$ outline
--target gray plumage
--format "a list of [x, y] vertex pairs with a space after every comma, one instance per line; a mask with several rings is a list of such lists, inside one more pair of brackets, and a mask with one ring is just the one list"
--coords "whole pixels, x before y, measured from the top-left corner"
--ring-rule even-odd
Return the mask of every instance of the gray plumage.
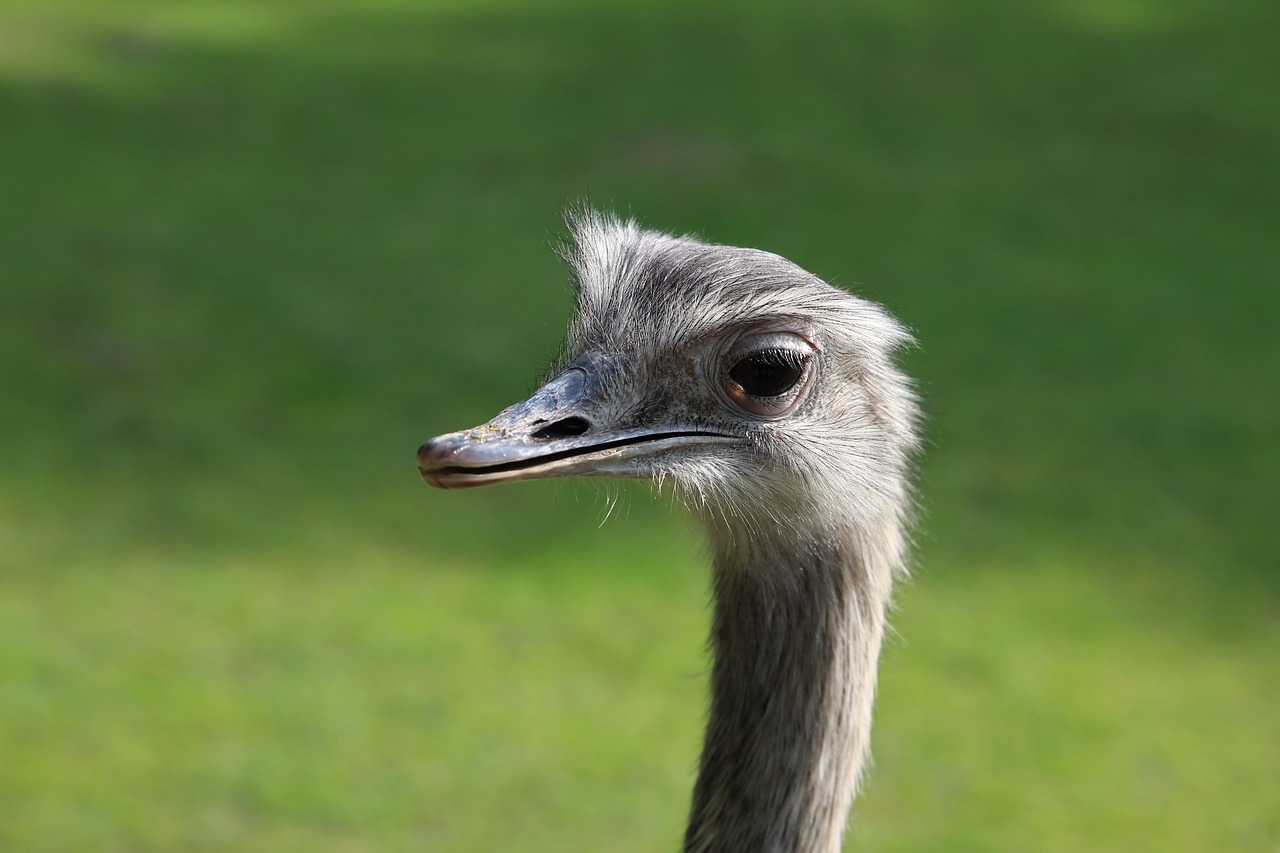
[[703, 521], [714, 552], [713, 665], [709, 721], [685, 842], [685, 851], [815, 853], [838, 850], [868, 747], [877, 663], [894, 576], [903, 571], [917, 408], [909, 383], [892, 359], [910, 336], [881, 307], [834, 288], [777, 255], [644, 231], [633, 224], [583, 210], [569, 220], [573, 238], [563, 254], [572, 272], [577, 305], [561, 357], [544, 387], [481, 427], [432, 439], [419, 450], [419, 468], [428, 483], [448, 488], [535, 477], [596, 475], [642, 477], [669, 484]]

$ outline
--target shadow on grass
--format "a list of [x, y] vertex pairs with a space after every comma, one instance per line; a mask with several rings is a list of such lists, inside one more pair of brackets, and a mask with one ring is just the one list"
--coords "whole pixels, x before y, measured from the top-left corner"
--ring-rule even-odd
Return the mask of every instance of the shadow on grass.
[[180, 547], [306, 543], [318, 528], [333, 536], [402, 538], [441, 549], [469, 548], [528, 516], [531, 541], [548, 526], [540, 498], [496, 493], [465, 504], [424, 494], [415, 481], [411, 452], [428, 435], [482, 419], [529, 388], [556, 344], [569, 304], [546, 243], [558, 234], [557, 206], [584, 193], [659, 226], [775, 249], [828, 277], [884, 300], [918, 330], [923, 349], [910, 357], [933, 416], [924, 501], [931, 511], [925, 549], [945, 560], [1063, 540], [1082, 550], [1146, 551], [1216, 569], [1275, 569], [1265, 497], [1277, 475], [1274, 395], [1264, 395], [1275, 360], [1274, 149], [1278, 113], [1266, 95], [1265, 3], [1207, 15], [1190, 4], [1115, 15], [1083, 3], [1040, 12], [1003, 7], [768, 11], [728, 15], [718, 8], [414, 10], [399, 6], [234, 12], [180, 15], [141, 5], [132, 16], [46, 23], [27, 72], [16, 61], [0, 91], [4, 160], [15, 167], [3, 204], [5, 433], [11, 460], [2, 488], [33, 552], [93, 554], [158, 541]]

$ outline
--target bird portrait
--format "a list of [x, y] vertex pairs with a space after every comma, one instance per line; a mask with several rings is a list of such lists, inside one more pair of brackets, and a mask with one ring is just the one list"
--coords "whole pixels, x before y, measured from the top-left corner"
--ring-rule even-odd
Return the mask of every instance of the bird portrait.
[[575, 309], [560, 356], [542, 387], [482, 425], [433, 438], [419, 447], [418, 467], [427, 484], [447, 489], [543, 478], [595, 476], [641, 478], [668, 485], [705, 527], [713, 562], [712, 668], [708, 722], [684, 843], [687, 853], [828, 853], [840, 848], [861, 772], [867, 763], [878, 662], [894, 580], [905, 572], [919, 413], [911, 383], [895, 364], [895, 355], [912, 337], [882, 307], [832, 286], [782, 257], [761, 250], [721, 246], [652, 231], [607, 214], [581, 208], [567, 217], [571, 235], [563, 251], [575, 294]]

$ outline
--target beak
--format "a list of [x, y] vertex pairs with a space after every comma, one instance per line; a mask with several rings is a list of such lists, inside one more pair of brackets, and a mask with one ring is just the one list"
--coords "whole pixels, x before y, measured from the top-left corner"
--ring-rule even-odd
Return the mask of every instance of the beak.
[[420, 447], [417, 454], [419, 473], [428, 484], [442, 488], [467, 487], [516, 480], [595, 475], [640, 477], [649, 475], [645, 460], [665, 451], [702, 443], [724, 443], [736, 440], [732, 436], [696, 429], [659, 429], [636, 426], [615, 429], [603, 422], [595, 372], [590, 364], [571, 366], [522, 402], [505, 409], [490, 421], [475, 428], [432, 438]]

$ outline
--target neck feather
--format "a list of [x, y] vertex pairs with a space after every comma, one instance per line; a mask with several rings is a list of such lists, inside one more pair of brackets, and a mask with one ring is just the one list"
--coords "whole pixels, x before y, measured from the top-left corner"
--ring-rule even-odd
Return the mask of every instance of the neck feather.
[[895, 527], [892, 541], [872, 542], [856, 530], [829, 530], [809, 535], [792, 533], [784, 550], [740, 546], [748, 537], [717, 536], [714, 579], [716, 602], [712, 633], [714, 659], [709, 720], [685, 843], [686, 853], [831, 853], [839, 851], [849, 809], [868, 750], [876, 672], [893, 574], [901, 549]]

